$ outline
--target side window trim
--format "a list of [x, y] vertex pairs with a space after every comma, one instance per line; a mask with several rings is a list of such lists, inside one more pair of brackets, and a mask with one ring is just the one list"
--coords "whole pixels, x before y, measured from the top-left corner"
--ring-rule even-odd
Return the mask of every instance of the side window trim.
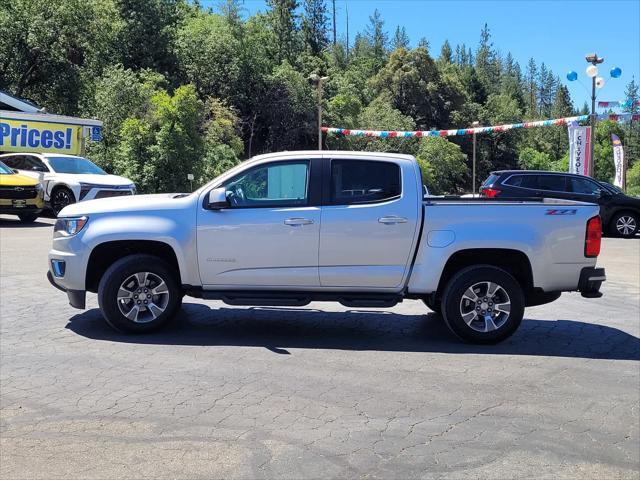
[[[322, 205], [327, 206], [367, 205], [388, 203], [402, 198], [403, 188], [403, 174], [402, 169], [398, 163], [392, 161], [376, 160], [372, 160], [364, 158], [360, 159], [355, 159], [339, 157], [325, 158], [325, 167], [323, 170], [323, 186]], [[334, 161], [360, 162], [385, 163], [394, 165], [398, 171], [399, 187], [400, 191], [398, 195], [379, 199], [356, 201], [346, 203], [333, 201], [332, 190], [332, 184], [333, 180], [332, 175]]]

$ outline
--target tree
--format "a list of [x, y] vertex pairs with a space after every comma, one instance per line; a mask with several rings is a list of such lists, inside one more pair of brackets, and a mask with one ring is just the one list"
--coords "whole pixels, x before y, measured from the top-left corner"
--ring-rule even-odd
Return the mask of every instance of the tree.
[[392, 101], [394, 106], [404, 114], [412, 117], [420, 128], [427, 129], [447, 124], [449, 113], [458, 108], [464, 99], [464, 95], [456, 85], [444, 81], [434, 61], [426, 50], [421, 47], [410, 51], [402, 49], [394, 51], [391, 55], [387, 64], [379, 73], [375, 80], [375, 84], [379, 92], [387, 94]]
[[224, 17], [214, 14], [205, 14], [201, 12], [183, 22], [176, 35], [175, 47], [176, 55], [188, 81], [193, 84], [201, 97], [214, 96], [228, 99], [237, 94], [241, 69], [239, 56], [240, 48], [240, 41], [234, 36], [229, 24]]
[[538, 89], [537, 84], [538, 72], [536, 63], [534, 59], [530, 57], [525, 74], [526, 110], [527, 116], [532, 117], [536, 116], [538, 111], [537, 94]]
[[392, 43], [393, 49], [403, 48], [408, 49], [410, 45], [410, 40], [404, 26], [403, 27], [397, 26]]
[[452, 54], [452, 50], [448, 40], [445, 40], [441, 48], [440, 57], [439, 55], [439, 60], [446, 63], [452, 63], [453, 59]]
[[428, 137], [421, 140], [416, 154], [423, 176], [423, 181], [432, 194], [460, 193], [469, 179], [469, 172], [466, 162], [466, 157], [461, 151], [459, 146], [440, 137]]
[[111, 0], [97, 0], [91, 3], [80, 0], [13, 0], [0, 2], [0, 88], [20, 97], [29, 99], [52, 112], [71, 115], [77, 112], [84, 96], [91, 94], [90, 78], [99, 77], [103, 69], [115, 55], [115, 40], [124, 24]]
[[103, 74], [97, 81], [94, 90], [94, 96], [87, 103], [85, 112], [88, 116], [99, 117], [103, 122], [102, 141], [89, 144], [88, 154], [92, 160], [108, 171], [114, 171], [113, 158], [117, 148], [123, 137], [122, 130], [128, 118], [141, 119], [146, 117], [152, 109], [150, 99], [166, 83], [163, 76], [150, 70], [135, 72], [120, 65], [116, 65], [106, 68]]
[[365, 37], [371, 47], [373, 57], [381, 64], [383, 63], [386, 57], [386, 52], [388, 39], [388, 35], [384, 29], [384, 23], [379, 12], [376, 8], [374, 12], [369, 18], [369, 23], [365, 30]]
[[172, 96], [162, 89], [153, 94], [149, 102], [150, 110], [143, 118], [128, 118], [123, 124], [121, 131], [122, 139], [116, 150], [113, 163], [115, 173], [131, 178], [143, 192], [155, 192], [188, 191], [189, 185], [186, 175], [191, 172], [198, 176], [202, 168], [203, 141], [200, 131], [202, 127], [204, 104], [198, 99], [194, 86], [186, 85], [178, 88]]
[[495, 92], [499, 84], [499, 72], [498, 59], [492, 45], [490, 31], [486, 22], [481, 32], [480, 43], [476, 53], [475, 63], [478, 76], [487, 92]]
[[633, 196], [640, 197], [640, 162], [636, 161], [634, 165], [627, 171], [626, 188], [626, 194]]
[[125, 68], [129, 68], [134, 70], [147, 68], [156, 70], [168, 78], [174, 78], [176, 71], [176, 63], [172, 47], [174, 36], [177, 26], [186, 10], [183, 0], [115, 0], [123, 25], [119, 32], [117, 43], [120, 52], [121, 60]]
[[267, 4], [270, 8], [268, 15], [269, 22], [275, 34], [277, 42], [275, 46], [278, 62], [286, 59], [292, 62], [297, 55], [298, 49], [297, 45], [298, 27], [298, 20], [295, 12], [298, 6], [297, 0], [267, 0]]
[[525, 147], [519, 152], [518, 167], [527, 170], [551, 170], [553, 162], [548, 154], [543, 152], [540, 152], [530, 147]]
[[327, 46], [328, 42], [327, 32], [328, 30], [328, 20], [326, 8], [324, 0], [304, 0], [304, 11], [302, 23], [302, 30], [305, 43], [313, 55], [317, 55]]

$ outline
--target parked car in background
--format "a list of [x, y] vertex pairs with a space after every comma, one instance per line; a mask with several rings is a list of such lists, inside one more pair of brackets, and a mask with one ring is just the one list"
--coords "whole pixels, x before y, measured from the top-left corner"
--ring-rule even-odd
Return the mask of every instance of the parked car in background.
[[19, 174], [0, 161], [0, 213], [4, 214], [17, 215], [22, 222], [29, 223], [35, 221], [44, 207], [43, 190], [39, 182], [33, 178]]
[[86, 158], [77, 156], [53, 153], [12, 153], [0, 155], [0, 161], [4, 162], [8, 167], [15, 169], [20, 173], [38, 180], [44, 189], [44, 199], [56, 216], [65, 206], [81, 201], [117, 196], [134, 195], [136, 190], [134, 183], [129, 179], [114, 175], [110, 175]]
[[506, 199], [519, 198], [549, 197], [595, 203], [600, 205], [600, 215], [602, 219], [603, 231], [612, 235], [628, 238], [634, 237], [638, 230], [640, 223], [640, 199], [628, 196], [612, 185], [580, 175], [557, 172], [512, 170], [492, 171], [483, 184], [480, 191], [481, 196], [492, 198], [502, 198]]

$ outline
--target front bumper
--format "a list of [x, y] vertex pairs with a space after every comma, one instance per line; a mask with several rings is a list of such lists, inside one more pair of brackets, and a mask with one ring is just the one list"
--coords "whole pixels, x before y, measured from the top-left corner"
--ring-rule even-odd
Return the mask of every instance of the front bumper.
[[23, 207], [15, 207], [0, 205], [0, 214], [17, 215], [24, 213], [29, 213], [38, 214], [42, 212], [42, 208], [34, 205], [27, 205]]
[[606, 281], [605, 268], [586, 267], [581, 270], [579, 281], [578, 288], [584, 298], [599, 298], [603, 295], [600, 291], [602, 282]]
[[80, 309], [86, 309], [86, 291], [82, 290], [69, 290], [60, 285], [55, 282], [55, 279], [51, 271], [47, 271], [47, 278], [51, 284], [53, 286], [59, 290], [67, 293], [69, 303], [72, 307]]

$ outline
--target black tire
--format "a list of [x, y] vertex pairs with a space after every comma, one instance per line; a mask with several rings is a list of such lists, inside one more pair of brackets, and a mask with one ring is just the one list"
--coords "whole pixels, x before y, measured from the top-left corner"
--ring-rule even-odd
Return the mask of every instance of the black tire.
[[72, 204], [76, 202], [76, 200], [72, 191], [66, 187], [57, 187], [53, 189], [51, 194], [50, 201], [51, 207], [53, 214], [57, 217], [62, 209], [68, 205]]
[[424, 298], [423, 299], [423, 303], [431, 310], [436, 313], [441, 314], [441, 303], [438, 301], [433, 301], [431, 295], [428, 296]]
[[[157, 330], [173, 319], [182, 303], [183, 294], [177, 280], [178, 274], [166, 262], [159, 258], [151, 255], [135, 254], [120, 259], [108, 268], [100, 280], [98, 288], [98, 303], [105, 319], [110, 326], [119, 331], [130, 333], [145, 333]], [[146, 286], [137, 283], [137, 278], [132, 280], [134, 286], [131, 290], [127, 285], [127, 290], [136, 295], [135, 299], [119, 300], [118, 295], [122, 284], [137, 273], [148, 272]], [[133, 302], [139, 304], [139, 314], [135, 313], [136, 318], [141, 315], [138, 322], [126, 317], [123, 311], [136, 306]], [[164, 292], [158, 295], [153, 295], [152, 289], [159, 284], [157, 279], [162, 280], [166, 286], [166, 299]], [[153, 311], [140, 302], [149, 294], [149, 303], [158, 302], [157, 309]]]
[[[523, 318], [525, 301], [522, 288], [512, 275], [499, 268], [488, 265], [476, 265], [461, 270], [452, 277], [445, 288], [442, 301], [443, 317], [449, 329], [456, 335], [465, 341], [478, 344], [492, 344], [497, 343], [511, 336], [519, 326]], [[483, 293], [483, 288], [490, 288], [488, 282], [498, 285], [499, 289], [493, 290], [493, 297], [485, 291]], [[465, 295], [471, 287], [477, 287], [473, 292], [475, 296], [481, 295], [473, 301]], [[484, 320], [483, 312], [491, 318], [490, 322]], [[509, 309], [508, 315], [503, 311], [499, 311], [498, 306], [504, 309]], [[463, 309], [466, 318], [470, 319], [468, 324], [463, 317]], [[483, 303], [477, 305], [477, 300]], [[474, 311], [477, 316], [473, 319]], [[486, 331], [490, 324], [490, 330]]]
[[611, 235], [624, 238], [631, 238], [635, 236], [638, 231], [639, 225], [639, 218], [637, 214], [627, 211], [617, 213], [613, 216], [609, 224], [609, 230]]
[[17, 215], [22, 223], [33, 223], [38, 218], [38, 214], [34, 213], [22, 213]]

